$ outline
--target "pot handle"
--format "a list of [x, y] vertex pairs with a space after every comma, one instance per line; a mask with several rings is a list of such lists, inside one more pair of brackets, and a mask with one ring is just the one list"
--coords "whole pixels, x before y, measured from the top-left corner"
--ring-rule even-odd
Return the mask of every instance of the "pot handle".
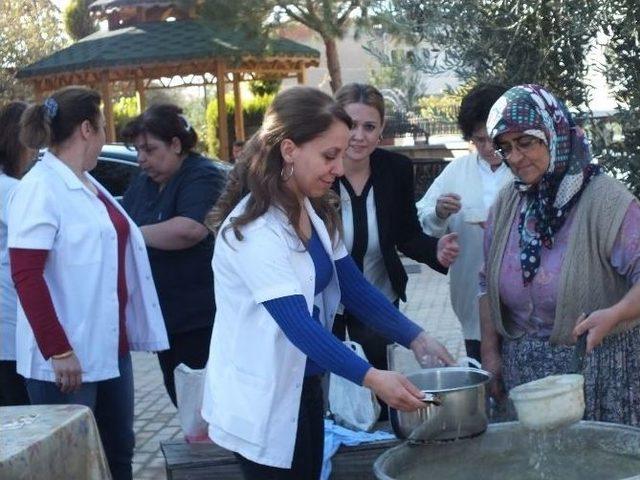
[[458, 365], [464, 367], [466, 367], [468, 363], [472, 364], [475, 368], [482, 369], [481, 363], [476, 360], [476, 359], [466, 356], [462, 357], [458, 360]]
[[422, 392], [424, 393], [424, 397], [422, 399], [423, 402], [437, 406], [441, 405], [442, 403], [442, 397], [437, 394], [426, 392]]

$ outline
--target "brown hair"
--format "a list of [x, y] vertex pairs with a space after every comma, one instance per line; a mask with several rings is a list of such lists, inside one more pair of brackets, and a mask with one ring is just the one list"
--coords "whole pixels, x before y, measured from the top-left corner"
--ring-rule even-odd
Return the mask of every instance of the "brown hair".
[[126, 144], [131, 144], [140, 134], [150, 134], [160, 139], [166, 143], [171, 143], [174, 137], [178, 138], [181, 143], [181, 154], [190, 152], [197, 143], [198, 138], [197, 134], [184, 115], [181, 108], [173, 104], [155, 104], [128, 123], [122, 130], [121, 135]]
[[22, 177], [21, 167], [22, 159], [26, 150], [25, 146], [19, 141], [20, 121], [21, 116], [28, 106], [27, 103], [20, 101], [13, 101], [4, 106], [0, 111], [0, 167], [3, 173], [11, 177], [18, 178]]
[[343, 108], [350, 104], [359, 103], [375, 108], [380, 115], [381, 122], [384, 122], [385, 116], [385, 111], [384, 98], [380, 91], [372, 85], [357, 83], [352, 83], [342, 86], [335, 94], [335, 99]]
[[70, 86], [56, 91], [43, 102], [29, 106], [22, 116], [21, 120], [20, 139], [24, 145], [36, 149], [58, 145], [71, 137], [76, 127], [86, 120], [97, 130], [99, 126], [99, 121], [101, 97], [98, 92], [89, 88], [80, 86]]
[[[232, 229], [237, 239], [242, 240], [241, 228], [262, 215], [273, 205], [277, 205], [287, 216], [299, 237], [303, 237], [298, 227], [301, 210], [300, 204], [293, 193], [282, 186], [281, 173], [284, 163], [281, 153], [280, 146], [283, 140], [289, 139], [297, 145], [307, 143], [328, 130], [335, 121], [342, 122], [350, 128], [353, 122], [341, 106], [328, 95], [315, 88], [296, 86], [288, 89], [278, 94], [266, 111], [262, 127], [248, 142], [230, 174], [226, 187], [216, 205], [207, 218], [206, 224], [215, 234], [219, 233], [221, 224], [246, 193], [251, 193], [245, 211], [230, 220], [230, 224], [222, 232], [224, 237], [228, 228]], [[333, 239], [340, 230], [340, 222], [335, 195], [330, 189], [323, 197], [310, 199], [315, 211], [324, 222]]]

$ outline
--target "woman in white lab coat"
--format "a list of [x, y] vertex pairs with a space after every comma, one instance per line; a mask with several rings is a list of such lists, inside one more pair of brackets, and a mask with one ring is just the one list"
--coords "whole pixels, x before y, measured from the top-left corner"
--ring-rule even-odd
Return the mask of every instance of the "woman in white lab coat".
[[212, 441], [236, 453], [246, 478], [309, 479], [319, 478], [323, 447], [322, 374], [328, 370], [370, 388], [394, 408], [409, 411], [424, 407], [420, 391], [399, 373], [375, 369], [343, 345], [331, 332], [334, 315], [340, 302], [385, 335], [413, 350], [416, 356], [435, 355], [447, 364], [454, 361], [444, 347], [403, 315], [376, 289], [365, 280], [341, 242], [337, 204], [330, 187], [343, 172], [342, 159], [348, 144], [351, 119], [333, 99], [315, 88], [293, 87], [279, 94], [267, 111], [262, 128], [248, 144], [208, 222], [217, 234], [213, 263], [217, 310], [206, 377], [203, 411]]
[[26, 378], [28, 393], [32, 404], [83, 404], [93, 409], [113, 479], [131, 479], [134, 442], [133, 421], [133, 378], [130, 350], [156, 351], [168, 348], [167, 337], [142, 236], [139, 230], [112, 196], [87, 172], [94, 168], [105, 139], [105, 121], [100, 109], [101, 97], [96, 91], [82, 87], [68, 87], [55, 92], [42, 103], [30, 106], [22, 115], [20, 136], [23, 143], [31, 148], [49, 148], [15, 188], [9, 201], [8, 243], [12, 275], [20, 302], [16, 331], [18, 373]]

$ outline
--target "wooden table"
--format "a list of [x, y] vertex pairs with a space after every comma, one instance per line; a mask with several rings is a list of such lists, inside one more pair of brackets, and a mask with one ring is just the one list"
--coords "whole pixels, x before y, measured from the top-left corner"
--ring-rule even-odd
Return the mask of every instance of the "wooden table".
[[0, 480], [25, 479], [68, 480], [66, 479], [102, 480], [111, 478], [94, 417], [90, 409], [79, 405], [39, 405], [35, 406], [0, 407]]
[[[215, 478], [230, 480], [243, 480], [239, 467], [232, 453], [212, 443], [200, 443], [188, 444], [183, 441], [161, 442], [161, 448], [165, 457], [167, 480], [201, 480]], [[400, 440], [394, 440], [371, 442], [350, 447], [341, 446], [338, 451], [332, 458], [332, 480], [375, 480], [372, 466], [377, 457], [386, 450], [399, 444]]]

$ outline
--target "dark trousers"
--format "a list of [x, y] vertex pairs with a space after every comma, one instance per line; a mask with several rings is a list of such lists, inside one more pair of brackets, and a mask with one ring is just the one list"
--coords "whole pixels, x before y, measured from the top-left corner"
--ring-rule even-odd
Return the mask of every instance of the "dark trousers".
[[27, 388], [32, 404], [78, 404], [87, 406], [93, 411], [112, 476], [114, 480], [132, 480], [132, 462], [135, 440], [133, 427], [134, 405], [134, 394], [132, 364], [130, 353], [119, 358], [120, 377], [103, 381], [83, 383], [79, 390], [70, 394], [63, 394], [54, 382], [26, 379]]
[[168, 333], [170, 349], [158, 353], [158, 359], [163, 375], [164, 384], [167, 392], [173, 404], [177, 407], [174, 373], [175, 369], [181, 362], [193, 369], [201, 369], [205, 367], [209, 354], [210, 342], [212, 330], [212, 326], [181, 333]]
[[295, 447], [291, 469], [284, 469], [262, 465], [249, 460], [239, 454], [235, 453], [245, 480], [316, 480], [320, 478], [323, 458], [324, 443], [323, 398], [321, 376], [318, 375], [304, 378], [299, 411]]
[[16, 372], [16, 361], [4, 360], [0, 360], [0, 407], [5, 406], [10, 406], [27, 405], [30, 403], [25, 384], [25, 379]]
[[[388, 370], [387, 351], [387, 346], [392, 342], [379, 334], [367, 325], [345, 310], [342, 315], [336, 315], [333, 327], [333, 332], [340, 340], [345, 340], [347, 330], [350, 339], [360, 344], [369, 362], [375, 369]], [[379, 397], [378, 399], [382, 407], [379, 420], [383, 421], [388, 419], [388, 407]], [[397, 307], [400, 305], [397, 299], [393, 304]]]
[[481, 362], [481, 342], [478, 340], [473, 340], [465, 339], [465, 347], [467, 354], [467, 356]]

